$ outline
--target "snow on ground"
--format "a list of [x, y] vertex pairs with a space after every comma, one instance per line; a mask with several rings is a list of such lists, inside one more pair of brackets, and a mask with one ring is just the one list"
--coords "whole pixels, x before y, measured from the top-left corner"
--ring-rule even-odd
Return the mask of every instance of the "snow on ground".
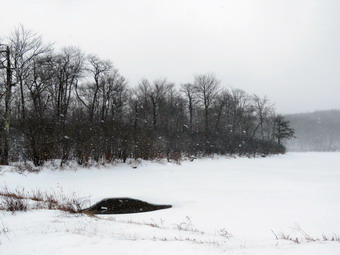
[[[174, 208], [138, 214], [112, 215], [93, 217], [82, 215], [73, 215], [58, 211], [38, 210], [12, 214], [8, 212], [0, 212], [0, 255], [15, 254], [98, 254], [102, 253], [115, 254], [252, 254], [270, 255], [303, 254], [340, 254], [340, 241], [322, 241], [322, 234], [328, 237], [340, 236], [340, 153], [289, 153], [284, 155], [253, 159], [216, 157], [185, 162], [181, 164], [144, 162], [135, 169], [128, 165], [122, 164], [112, 167], [81, 169], [77, 171], [58, 171], [46, 170], [36, 174], [21, 174], [10, 172], [4, 169], [0, 170], [0, 186], [6, 186], [12, 189], [23, 187], [27, 190], [38, 190], [87, 197], [93, 203], [107, 197], [130, 197], [147, 201], [151, 203], [172, 204]], [[283, 234], [292, 239], [299, 238], [300, 244], [288, 240], [276, 239], [274, 233], [279, 236]], [[309, 241], [304, 238], [304, 232], [312, 238], [321, 240]]]

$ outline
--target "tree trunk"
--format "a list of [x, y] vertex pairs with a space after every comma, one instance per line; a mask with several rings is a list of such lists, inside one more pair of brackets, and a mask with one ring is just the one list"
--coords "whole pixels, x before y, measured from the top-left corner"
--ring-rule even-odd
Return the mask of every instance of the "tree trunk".
[[20, 85], [20, 89], [21, 103], [22, 119], [24, 121], [26, 117], [25, 108], [25, 101], [24, 94], [23, 81], [21, 77], [19, 78], [20, 80], [19, 79]]
[[8, 46], [7, 45], [6, 51], [7, 65], [6, 70], [7, 68], [7, 80], [6, 85], [5, 106], [5, 111], [3, 116], [4, 130], [4, 139], [3, 158], [3, 162], [1, 162], [5, 165], [9, 165], [9, 150], [10, 144], [9, 146], [10, 138], [10, 111], [11, 111], [10, 107], [11, 95], [12, 79], [12, 75], [10, 59], [10, 50]]

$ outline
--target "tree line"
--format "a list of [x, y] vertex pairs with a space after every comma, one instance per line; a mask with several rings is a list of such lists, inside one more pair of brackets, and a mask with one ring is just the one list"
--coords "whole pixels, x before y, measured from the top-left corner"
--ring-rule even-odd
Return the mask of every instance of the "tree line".
[[[176, 85], [165, 78], [152, 81], [144, 77], [135, 87], [130, 87], [126, 79], [111, 62], [92, 54], [85, 54], [80, 48], [68, 47], [56, 51], [51, 44], [43, 42], [42, 37], [21, 26], [0, 43], [9, 47], [10, 58], [6, 59], [4, 54], [0, 55], [1, 115], [1, 162], [5, 165], [8, 161], [29, 160], [39, 167], [50, 159], [61, 159], [61, 165], [68, 160], [75, 160], [80, 164], [85, 164], [90, 160], [109, 162], [116, 160], [124, 161], [128, 158], [139, 158], [146, 159], [165, 158], [169, 160], [178, 160], [184, 156], [192, 157], [216, 153], [221, 154], [235, 154], [252, 156], [258, 154], [264, 155], [285, 152], [282, 141], [293, 136], [294, 132], [282, 115], [276, 114], [273, 106], [266, 97], [262, 98], [256, 95], [250, 95], [239, 89], [225, 89], [214, 74], [206, 74], [196, 75], [192, 81]], [[8, 148], [4, 145], [7, 138], [9, 142]], [[6, 125], [11, 127], [6, 133]], [[11, 69], [6, 68], [10, 62]], [[6, 104], [11, 108], [7, 111]]]

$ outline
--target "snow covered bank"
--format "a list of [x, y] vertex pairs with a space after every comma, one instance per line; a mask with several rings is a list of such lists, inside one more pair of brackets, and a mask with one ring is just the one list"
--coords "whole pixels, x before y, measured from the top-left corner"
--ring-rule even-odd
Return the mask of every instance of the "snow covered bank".
[[[23, 187], [27, 190], [34, 190], [62, 192], [67, 196], [75, 193], [79, 197], [88, 197], [92, 203], [107, 197], [131, 197], [158, 204], [173, 204], [173, 209], [130, 215], [101, 216], [93, 218], [81, 215], [76, 216], [57, 211], [47, 211], [43, 210], [12, 214], [7, 212], [0, 213], [1, 222], [10, 230], [7, 234], [0, 234], [1, 243], [0, 254], [90, 254], [111, 251], [115, 254], [157, 254], [161, 252], [167, 254], [218, 254], [222, 252], [238, 254], [340, 254], [340, 241], [321, 241], [309, 242], [303, 237], [299, 228], [315, 239], [322, 239], [323, 234], [330, 237], [335, 234], [340, 235], [340, 200], [340, 153], [292, 153], [286, 155], [252, 159], [245, 158], [229, 159], [224, 158], [202, 159], [177, 165], [173, 164], [144, 163], [136, 169], [126, 165], [120, 165], [113, 168], [91, 169], [82, 169], [78, 171], [44, 171], [38, 174], [23, 175], [6, 171], [0, 172], [0, 186], [7, 186], [12, 189]], [[302, 240], [300, 245], [288, 240], [277, 240], [272, 231]]]

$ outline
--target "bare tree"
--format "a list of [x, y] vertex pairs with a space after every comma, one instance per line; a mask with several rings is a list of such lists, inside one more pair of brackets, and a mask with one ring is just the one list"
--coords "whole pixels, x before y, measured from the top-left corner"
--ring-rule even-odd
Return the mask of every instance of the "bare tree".
[[220, 81], [212, 74], [206, 74], [204, 75], [199, 75], [195, 76], [194, 81], [194, 86], [197, 97], [199, 101], [200, 101], [204, 108], [205, 132], [207, 133], [209, 129], [209, 111], [216, 96], [219, 90]]
[[102, 105], [102, 119], [106, 119], [109, 113], [113, 119], [123, 121], [124, 109], [127, 103], [129, 90], [128, 92], [126, 79], [119, 73], [118, 69], [113, 69], [107, 76], [105, 81], [106, 86], [103, 86], [102, 91], [103, 96]]
[[[88, 58], [87, 57], [90, 66], [88, 69], [92, 76], [94, 81], [92, 84], [92, 94], [93, 96], [89, 106], [88, 105], [90, 113], [89, 114], [90, 120], [92, 120], [97, 106], [98, 108], [99, 106], [99, 100], [98, 100], [100, 89], [101, 86], [105, 86], [105, 81], [103, 76], [107, 74], [108, 71], [112, 68], [112, 64], [110, 61], [106, 61], [100, 60], [97, 56], [93, 55], [89, 55]], [[105, 94], [104, 90], [103, 88], [103, 93]]]
[[192, 131], [193, 129], [193, 118], [194, 106], [196, 102], [195, 95], [195, 88], [193, 84], [189, 83], [186, 83], [181, 85], [181, 91], [185, 96], [187, 100], [187, 105], [189, 113], [189, 130]]
[[[222, 130], [223, 128], [223, 126], [221, 126], [221, 122], [227, 122], [228, 120], [227, 111], [228, 113], [228, 109], [230, 107], [232, 99], [230, 94], [229, 91], [225, 90], [221, 90], [223, 91], [216, 97], [215, 104], [215, 114], [216, 118], [215, 125], [215, 131], [218, 132]], [[225, 123], [224, 127], [226, 125]]]
[[158, 123], [157, 123], [159, 116], [159, 111], [161, 104], [165, 99], [168, 92], [169, 92], [173, 85], [169, 83], [168, 83], [166, 79], [158, 79], [153, 82], [151, 88], [149, 96], [151, 101], [152, 108], [153, 124], [153, 128], [156, 129]]
[[9, 42], [11, 46], [11, 53], [13, 60], [13, 66], [15, 70], [15, 78], [19, 86], [21, 106], [21, 115], [22, 119], [25, 119], [26, 113], [25, 84], [26, 86], [28, 77], [33, 70], [33, 62], [39, 57], [43, 55], [48, 54], [52, 52], [52, 43], [44, 43], [41, 36], [27, 29], [22, 25], [18, 26], [9, 37]]
[[68, 47], [63, 49], [61, 53], [51, 58], [52, 63], [51, 64], [54, 69], [54, 78], [53, 85], [50, 89], [50, 93], [52, 98], [52, 101], [57, 119], [59, 121], [66, 119], [70, 104], [73, 90], [75, 89], [84, 72], [84, 55], [80, 49], [72, 47]]
[[91, 81], [84, 83], [79, 89], [79, 86], [76, 87], [76, 91], [77, 97], [84, 106], [88, 109], [90, 121], [94, 120], [94, 116], [96, 112], [99, 114], [101, 119], [104, 120], [108, 112], [110, 95], [112, 92], [113, 88], [119, 80], [120, 84], [124, 83], [124, 78], [119, 76], [118, 70], [113, 69], [112, 61], [106, 60], [100, 60], [97, 56], [93, 55], [88, 55], [87, 60], [87, 65], [88, 65], [86, 69], [90, 76]]
[[46, 111], [50, 110], [50, 106], [51, 96], [49, 93], [48, 89], [52, 87], [53, 85], [55, 73], [53, 69], [53, 61], [51, 61], [51, 56], [43, 56], [36, 58], [32, 64], [32, 69], [27, 78], [25, 82], [27, 90], [28, 90], [28, 94], [27, 98], [30, 98], [32, 106], [28, 105], [28, 107], [32, 112], [32, 113], [36, 115], [40, 118], [43, 118]]
[[266, 97], [262, 98], [256, 95], [253, 95], [252, 98], [254, 102], [254, 106], [256, 117], [257, 115], [258, 123], [257, 127], [254, 132], [255, 133], [256, 132], [258, 127], [260, 127], [260, 135], [262, 140], [266, 139], [265, 138], [265, 125], [269, 118], [272, 111], [272, 107], [269, 103], [269, 101]]

